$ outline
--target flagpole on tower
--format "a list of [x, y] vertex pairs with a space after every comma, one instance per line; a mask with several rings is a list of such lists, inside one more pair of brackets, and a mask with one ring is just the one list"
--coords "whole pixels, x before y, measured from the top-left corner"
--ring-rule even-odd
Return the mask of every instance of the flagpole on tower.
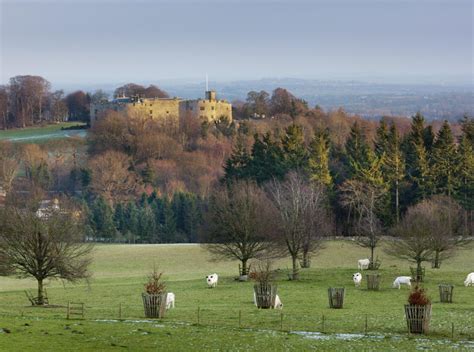
[[208, 80], [208, 75], [206, 72], [206, 92], [209, 91]]

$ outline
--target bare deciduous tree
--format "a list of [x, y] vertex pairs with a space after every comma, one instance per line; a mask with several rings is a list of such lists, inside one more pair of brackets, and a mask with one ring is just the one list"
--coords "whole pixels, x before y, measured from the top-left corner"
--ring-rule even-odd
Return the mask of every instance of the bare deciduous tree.
[[10, 207], [3, 209], [0, 213], [0, 267], [3, 275], [17, 275], [21, 277], [34, 277], [38, 284], [38, 305], [44, 304], [44, 280], [53, 278], [74, 282], [89, 276], [88, 267], [91, 261], [89, 255], [92, 249], [91, 245], [82, 243], [83, 235], [78, 218], [73, 216], [72, 212], [65, 209], [51, 211], [48, 216], [38, 217], [34, 210], [22, 209]]
[[228, 187], [224, 186], [212, 195], [210, 206], [210, 226], [204, 239], [207, 243], [203, 246], [218, 258], [238, 259], [241, 263], [241, 275], [247, 275], [247, 265], [249, 260], [269, 253], [272, 249], [271, 238], [273, 234], [273, 225], [274, 213], [266, 194], [258, 186], [250, 182], [240, 181], [234, 183]]
[[417, 266], [417, 277], [421, 276], [422, 268], [422, 262], [431, 261], [434, 253], [432, 242], [432, 228], [433, 222], [432, 215], [432, 210], [429, 204], [425, 200], [409, 208], [399, 224], [394, 227], [393, 232], [395, 236], [390, 242], [386, 249], [387, 253], [396, 257], [414, 262]]
[[374, 253], [382, 234], [382, 229], [380, 220], [377, 215], [377, 211], [380, 207], [380, 203], [384, 200], [385, 188], [357, 180], [347, 180], [340, 186], [341, 198], [341, 204], [349, 210], [349, 215], [353, 217], [354, 226], [353, 230], [357, 238], [357, 242], [360, 246], [370, 249], [370, 267], [374, 269], [375, 263]]
[[0, 186], [5, 190], [7, 194], [10, 192], [13, 182], [16, 176], [20, 166], [18, 153], [14, 145], [8, 142], [0, 142]]
[[290, 255], [292, 259], [292, 279], [297, 280], [299, 276], [298, 265], [298, 259], [316, 250], [321, 246], [322, 234], [318, 230], [318, 223], [327, 215], [323, 213], [319, 213], [319, 207], [322, 204], [323, 194], [322, 188], [316, 187], [308, 182], [302, 174], [294, 173], [290, 173], [284, 181], [273, 180], [268, 187], [269, 195], [278, 213], [276, 224], [278, 227], [278, 238], [280, 243]]
[[134, 174], [129, 171], [130, 163], [130, 158], [125, 154], [114, 151], [108, 151], [97, 156], [90, 160], [89, 165], [93, 174], [91, 187], [94, 192], [102, 196], [111, 204], [121, 200], [126, 200], [133, 191], [136, 184]]
[[461, 215], [462, 209], [451, 197], [443, 195], [436, 195], [429, 199], [424, 201], [426, 209], [431, 219], [431, 240], [432, 248], [434, 252], [432, 262], [434, 268], [440, 268], [441, 261], [450, 257], [459, 246], [467, 243], [467, 240], [460, 235], [462, 232]]

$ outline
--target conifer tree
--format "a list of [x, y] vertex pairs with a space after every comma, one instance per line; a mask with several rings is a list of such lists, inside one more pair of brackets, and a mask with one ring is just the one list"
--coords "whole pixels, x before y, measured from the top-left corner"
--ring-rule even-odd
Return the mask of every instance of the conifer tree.
[[359, 170], [369, 168], [373, 154], [359, 125], [357, 121], [351, 126], [350, 134], [346, 142], [345, 146], [347, 158], [347, 166], [349, 170], [349, 174], [350, 178], [356, 177]]
[[249, 176], [249, 165], [251, 160], [250, 155], [245, 147], [241, 138], [238, 138], [232, 154], [226, 161], [224, 168], [225, 175], [225, 179], [228, 183], [233, 180], [244, 179]]
[[94, 237], [99, 241], [112, 242], [115, 238], [116, 234], [116, 230], [113, 217], [113, 210], [108, 204], [102, 197], [98, 197], [93, 203], [91, 209], [91, 215], [89, 218], [89, 225]]
[[152, 184], [154, 180], [155, 176], [154, 171], [149, 162], [147, 162], [145, 167], [142, 172], [142, 178], [144, 183], [148, 184]]
[[463, 134], [469, 143], [474, 147], [474, 118], [466, 115], [464, 115], [463, 119], [460, 121]]
[[308, 154], [305, 144], [304, 136], [302, 128], [300, 125], [292, 124], [286, 128], [281, 140], [282, 148], [284, 155], [284, 159], [286, 166], [286, 170], [297, 170], [305, 168], [307, 164]]
[[386, 149], [383, 168], [384, 177], [389, 183], [391, 191], [393, 195], [393, 204], [395, 212], [395, 219], [397, 224], [400, 219], [400, 185], [405, 176], [405, 163], [402, 151], [400, 145], [400, 140], [396, 126], [392, 123], [388, 136], [387, 151]]
[[118, 203], [115, 207], [114, 216], [114, 223], [117, 230], [121, 235], [125, 235], [126, 229], [126, 218], [125, 213], [126, 209], [122, 203]]
[[310, 176], [310, 180], [317, 183], [322, 184], [328, 187], [332, 184], [332, 177], [330, 173], [329, 167], [330, 151], [330, 145], [329, 134], [328, 130], [316, 129], [314, 137], [310, 145], [310, 149], [308, 163], [308, 167]]
[[139, 232], [138, 226], [139, 222], [139, 212], [137, 207], [134, 202], [128, 202], [125, 213], [126, 221], [125, 235], [129, 242], [135, 243]]
[[472, 236], [474, 232], [472, 225], [474, 222], [473, 216], [474, 208], [474, 145], [469, 140], [469, 135], [464, 132], [460, 139], [458, 150], [458, 156], [459, 154], [458, 163], [459, 163], [458, 168], [459, 181], [457, 193], [457, 199], [463, 207], [464, 229], [464, 234], [466, 235], [470, 233]]
[[380, 157], [382, 155], [388, 151], [389, 137], [389, 133], [387, 124], [385, 120], [386, 119], [381, 119], [378, 127], [376, 133], [376, 137], [374, 145], [375, 145], [375, 151], [376, 155]]
[[159, 239], [157, 235], [157, 229], [155, 219], [153, 212], [151, 208], [147, 203], [140, 209], [139, 213], [138, 232], [140, 237], [140, 241], [146, 243], [158, 243]]
[[442, 193], [451, 197], [457, 188], [459, 180], [458, 177], [458, 167], [459, 165], [457, 152], [450, 126], [448, 122], [445, 120], [437, 135], [436, 141], [433, 146], [432, 161], [431, 159], [433, 176], [437, 193]]
[[433, 185], [432, 173], [430, 165], [430, 156], [426, 143], [431, 143], [430, 141], [426, 141], [427, 132], [425, 132], [425, 118], [418, 112], [412, 119], [411, 131], [408, 137], [408, 144], [406, 148], [407, 172], [410, 179], [413, 182], [412, 187], [413, 201], [425, 198], [433, 193], [434, 183]]
[[172, 208], [171, 203], [166, 197], [163, 202], [163, 222], [161, 225], [160, 229], [161, 241], [165, 243], [171, 243], [176, 242], [176, 218]]
[[250, 167], [250, 176], [259, 184], [263, 183], [274, 178], [282, 179], [286, 173], [286, 166], [283, 152], [280, 146], [268, 131], [261, 139], [257, 133], [254, 137], [254, 143], [252, 149]]

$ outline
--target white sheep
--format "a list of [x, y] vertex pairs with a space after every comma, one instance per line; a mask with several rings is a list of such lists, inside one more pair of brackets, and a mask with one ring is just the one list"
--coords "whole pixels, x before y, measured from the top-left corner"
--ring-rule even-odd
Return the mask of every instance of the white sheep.
[[411, 284], [412, 278], [408, 276], [400, 276], [395, 279], [392, 286], [394, 287], [392, 288], [396, 288], [400, 289], [401, 285], [406, 285], [411, 288]]
[[368, 259], [359, 259], [358, 262], [358, 269], [361, 270], [368, 269], [370, 264], [370, 260]]

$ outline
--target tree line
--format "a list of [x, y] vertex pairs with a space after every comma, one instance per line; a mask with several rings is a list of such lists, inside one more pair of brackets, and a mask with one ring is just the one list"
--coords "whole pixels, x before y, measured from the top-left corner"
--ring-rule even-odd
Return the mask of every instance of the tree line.
[[[109, 95], [101, 89], [94, 92], [86, 92], [79, 90], [66, 94], [61, 90], [52, 91], [50, 82], [41, 76], [27, 75], [11, 77], [9, 83], [0, 87], [0, 129], [19, 128], [40, 124], [67, 121], [81, 121], [88, 122], [90, 118], [90, 104], [109, 100]], [[162, 98], [168, 97], [167, 93], [154, 85], [146, 87], [132, 83], [128, 83], [116, 89], [113, 97], [128, 96], [141, 96], [151, 98], [157, 97]]]
[[[224, 182], [236, 180], [252, 180], [261, 185], [275, 178], [281, 180], [291, 171], [301, 171], [307, 174], [309, 179], [328, 188], [332, 206], [338, 219], [338, 223], [342, 225], [341, 231], [347, 234], [357, 230], [353, 225], [353, 218], [373, 217], [385, 228], [399, 221], [401, 215], [408, 207], [436, 194], [444, 194], [457, 200], [464, 207], [465, 231], [472, 233], [472, 218], [474, 207], [474, 120], [466, 116], [461, 122], [461, 134], [455, 139], [449, 123], [445, 121], [437, 133], [433, 132], [432, 126], [427, 124], [423, 116], [418, 113], [412, 119], [410, 131], [401, 137], [396, 124], [381, 120], [376, 130], [373, 143], [365, 134], [359, 121], [355, 121], [344, 144], [336, 144], [328, 128], [316, 128], [312, 137], [308, 141], [303, 126], [293, 122], [284, 129], [253, 134], [253, 144], [249, 147], [238, 137], [232, 155], [226, 160]], [[366, 225], [358, 227], [367, 229]]]
[[175, 193], [170, 200], [166, 197], [159, 197], [155, 192], [148, 196], [143, 194], [138, 201], [130, 201], [116, 204], [114, 208], [100, 196], [92, 201], [83, 205], [83, 210], [86, 215], [86, 233], [89, 240], [100, 242], [145, 243], [178, 243], [189, 242], [194, 243], [198, 241], [198, 232], [202, 223], [205, 202], [194, 194], [186, 193]]

